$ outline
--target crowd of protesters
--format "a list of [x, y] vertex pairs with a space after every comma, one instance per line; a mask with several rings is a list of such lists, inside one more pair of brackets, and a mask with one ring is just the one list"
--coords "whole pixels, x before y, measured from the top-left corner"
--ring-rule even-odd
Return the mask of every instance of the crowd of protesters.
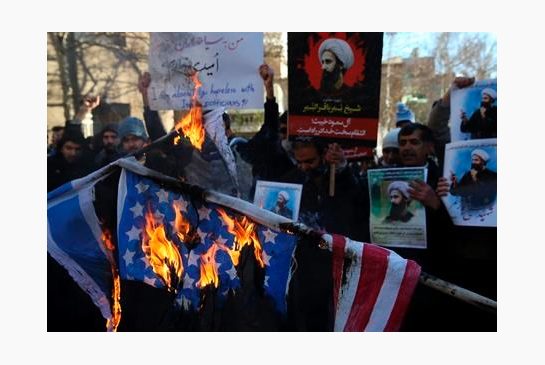
[[[370, 242], [367, 170], [372, 169], [406, 167], [427, 167], [427, 181], [411, 181], [407, 190], [411, 200], [419, 201], [426, 209], [427, 245], [425, 249], [391, 248], [405, 258], [415, 260], [425, 272], [496, 300], [496, 227], [454, 226], [441, 198], [449, 192], [451, 182], [442, 177], [445, 144], [449, 142], [450, 91], [433, 105], [426, 123], [417, 123], [413, 112], [401, 102], [396, 106], [397, 124], [384, 136], [380, 157], [371, 157], [348, 163], [339, 144], [324, 145], [321, 141], [307, 137], [287, 138], [287, 111], [281, 115], [273, 91], [274, 73], [268, 65], [262, 65], [258, 71], [263, 80], [266, 93], [264, 121], [259, 131], [250, 139], [235, 136], [230, 127], [230, 116], [224, 112], [222, 116], [224, 132], [236, 162], [240, 197], [250, 200], [257, 180], [303, 184], [299, 220], [316, 231], [341, 234], [359, 241]], [[85, 97], [75, 118], [64, 126], [53, 128], [52, 144], [48, 147], [47, 190], [51, 191], [69, 181], [81, 177], [131, 153], [148, 167], [186, 182], [192, 167], [201, 168], [201, 162], [223, 164], [218, 147], [207, 138], [200, 153], [186, 144], [174, 145], [170, 139], [139, 156], [138, 151], [167, 133], [157, 111], [149, 109], [147, 90], [150, 84], [149, 74], [145, 73], [137, 83], [144, 105], [143, 119], [131, 116], [104, 127], [95, 140], [100, 142], [90, 146], [81, 131], [81, 118], [99, 105], [100, 98]], [[331, 331], [331, 256], [320, 248], [308, 245], [298, 245], [295, 256], [298, 268], [291, 281], [291, 290], [298, 295], [290, 296], [289, 311], [299, 319], [287, 329], [305, 331]], [[402, 330], [409, 331], [496, 331], [496, 317], [424, 286], [418, 286]], [[48, 310], [61, 311], [53, 297], [64, 295], [52, 281], [48, 281]], [[48, 278], [60, 281], [59, 267], [48, 257]], [[459, 78], [453, 80], [452, 87], [462, 88], [473, 84], [473, 78]], [[330, 171], [333, 165], [336, 174], [334, 196], [329, 195]], [[237, 190], [230, 187], [221, 191], [236, 196]], [[89, 329], [98, 330], [90, 320]], [[221, 185], [201, 187], [216, 189]], [[226, 179], [228, 174], [216, 177]], [[68, 316], [65, 307], [62, 315]]]

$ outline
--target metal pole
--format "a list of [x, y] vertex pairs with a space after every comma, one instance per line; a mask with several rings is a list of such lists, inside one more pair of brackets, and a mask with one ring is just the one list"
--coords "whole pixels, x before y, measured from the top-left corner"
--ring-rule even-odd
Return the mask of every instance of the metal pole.
[[446, 281], [433, 276], [424, 272], [421, 272], [420, 279], [420, 283], [448, 295], [484, 310], [491, 313], [497, 313], [497, 302], [478, 294]]

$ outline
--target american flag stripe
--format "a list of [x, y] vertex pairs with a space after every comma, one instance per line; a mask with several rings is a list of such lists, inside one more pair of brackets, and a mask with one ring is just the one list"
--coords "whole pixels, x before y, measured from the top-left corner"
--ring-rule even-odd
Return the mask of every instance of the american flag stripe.
[[[348, 320], [348, 318], [352, 310], [352, 304], [354, 301], [360, 279], [360, 271], [363, 246], [361, 243], [347, 240], [345, 247], [345, 255], [347, 251], [355, 252], [353, 264], [347, 269], [345, 285], [340, 289], [339, 296], [338, 307], [335, 318], [334, 331], [343, 331]], [[344, 262], [344, 257], [340, 259]], [[341, 271], [341, 277], [342, 275], [342, 269]]]
[[[393, 331], [398, 330], [404, 316], [420, 274], [420, 267], [412, 261], [404, 259], [390, 250], [370, 244], [354, 241], [338, 235], [324, 235], [324, 239], [331, 244], [333, 255], [333, 279], [334, 301], [336, 311], [334, 331]], [[345, 257], [351, 257], [350, 267], [344, 268]], [[346, 280], [342, 283], [342, 275], [346, 269]]]
[[342, 275], [344, 266], [345, 246], [346, 241], [344, 237], [336, 235], [333, 238], [333, 245], [332, 249], [333, 253], [333, 290], [334, 310], [337, 311], [338, 305], [338, 300], [340, 292], [342, 281]]
[[388, 257], [388, 265], [384, 281], [370, 318], [364, 331], [375, 332], [384, 331], [391, 314], [400, 288], [403, 280], [407, 264], [407, 260], [403, 259], [399, 256], [390, 254]]
[[367, 323], [373, 310], [385, 277], [387, 265], [387, 258], [388, 252], [378, 247], [371, 245], [364, 245], [363, 252], [363, 257], [359, 282], [355, 300], [353, 303], [351, 312], [344, 330], [347, 331], [362, 331]]
[[403, 279], [392, 313], [384, 331], [398, 331], [401, 325], [402, 320], [408, 307], [410, 300], [418, 282], [421, 270], [420, 266], [413, 261], [409, 260], [408, 259]]

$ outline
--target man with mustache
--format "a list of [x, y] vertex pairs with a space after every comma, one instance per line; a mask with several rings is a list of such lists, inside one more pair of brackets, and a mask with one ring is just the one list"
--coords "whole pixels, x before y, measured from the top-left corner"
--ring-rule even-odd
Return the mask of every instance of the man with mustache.
[[482, 98], [480, 108], [474, 111], [469, 120], [463, 110], [461, 112], [461, 120], [460, 131], [466, 133], [471, 133], [471, 139], [497, 138], [497, 107], [493, 105], [497, 97], [496, 91], [490, 88], [484, 88], [481, 93]]
[[329, 38], [322, 42], [319, 48], [318, 54], [323, 72], [320, 87], [320, 92], [327, 96], [339, 96], [343, 94], [348, 87], [344, 82], [344, 75], [349, 68], [354, 64], [354, 54], [349, 44], [344, 40], [336, 38]]
[[418, 200], [427, 207], [436, 210], [440, 208], [441, 202], [439, 198], [434, 191], [438, 179], [441, 175], [438, 167], [433, 160], [429, 158], [434, 154], [434, 140], [432, 132], [427, 126], [417, 123], [413, 123], [404, 127], [399, 131], [398, 138], [399, 147], [401, 162], [403, 167], [427, 167], [428, 171], [428, 176], [427, 183], [417, 180], [410, 183], [410, 193], [412, 198]]
[[[412, 123], [399, 130], [398, 138], [402, 167], [427, 167], [427, 181], [415, 180], [409, 182], [408, 192], [411, 199], [419, 201], [425, 207], [427, 245], [426, 249], [404, 248], [393, 248], [402, 258], [413, 259], [421, 265], [423, 271], [441, 277], [445, 263], [449, 260], [449, 241], [453, 228], [452, 222], [444, 205], [435, 191], [441, 172], [438, 166], [431, 158], [435, 151], [435, 142], [432, 130], [427, 126], [417, 123]], [[444, 298], [432, 290], [418, 287], [401, 331], [442, 331], [441, 322], [437, 320], [445, 315], [444, 308], [450, 308], [449, 298]]]
[[427, 171], [427, 178], [426, 182], [421, 180], [414, 180], [410, 182], [408, 190], [410, 198], [418, 201], [422, 203], [426, 210], [426, 217], [428, 244], [428, 249], [433, 248], [434, 236], [443, 237], [444, 233], [440, 227], [452, 226], [450, 217], [435, 190], [437, 186], [438, 181], [441, 176], [441, 172], [434, 160], [430, 158], [434, 153], [434, 143], [433, 132], [427, 126], [417, 123], [413, 123], [404, 127], [399, 131], [398, 138], [401, 162], [403, 167], [426, 167]]
[[[298, 137], [293, 142], [294, 157], [297, 162], [297, 167], [279, 179], [284, 182], [303, 184], [300, 209], [299, 221], [319, 232], [337, 233], [359, 241], [369, 242], [369, 200], [367, 192], [364, 192], [348, 165], [342, 149], [338, 144], [333, 143], [326, 147], [320, 140], [310, 137]], [[292, 277], [290, 284], [290, 293], [288, 297], [288, 316], [290, 324], [287, 328], [291, 331], [332, 331], [333, 322], [332, 295], [332, 263], [330, 251], [321, 249], [310, 241], [303, 239], [296, 249], [295, 258], [298, 268]], [[334, 196], [329, 196], [329, 172], [330, 168], [335, 168], [335, 189]]]

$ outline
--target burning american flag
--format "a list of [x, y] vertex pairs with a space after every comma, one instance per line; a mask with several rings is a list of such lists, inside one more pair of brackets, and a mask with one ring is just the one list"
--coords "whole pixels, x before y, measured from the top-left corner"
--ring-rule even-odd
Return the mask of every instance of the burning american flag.
[[[215, 293], [220, 301], [224, 301], [230, 292], [234, 293], [241, 286], [237, 270], [242, 264], [239, 260], [242, 248], [248, 244], [253, 257], [264, 271], [263, 292], [272, 299], [277, 310], [284, 314], [286, 310], [286, 295], [292, 257], [295, 249], [296, 237], [250, 222], [246, 216], [237, 213], [226, 207], [219, 206], [165, 187], [159, 182], [125, 168], [121, 174], [118, 196], [118, 235], [120, 274], [122, 279], [142, 281], [154, 287], [167, 289], [176, 293], [176, 303], [185, 309], [198, 310], [201, 303], [203, 289], [208, 286], [215, 288]], [[170, 249], [171, 255], [155, 253], [150, 243], [156, 238], [163, 242], [157, 249], [163, 252]], [[240, 233], [232, 229], [235, 221], [242, 228]], [[170, 255], [170, 262], [166, 259]]]

